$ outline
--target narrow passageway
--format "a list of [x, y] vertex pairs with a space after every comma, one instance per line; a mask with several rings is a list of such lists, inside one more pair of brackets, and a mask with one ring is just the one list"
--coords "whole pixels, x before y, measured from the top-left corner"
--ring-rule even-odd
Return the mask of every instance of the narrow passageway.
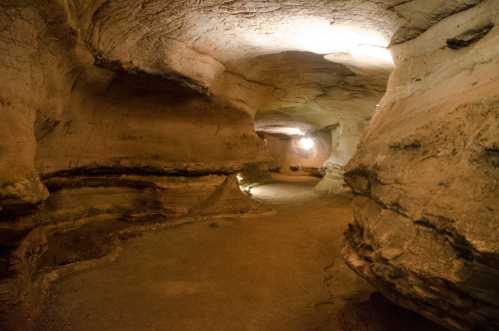
[[[264, 188], [270, 195], [255, 194], [262, 200], [270, 196], [275, 215], [240, 218], [213, 219], [168, 230], [146, 233], [125, 243], [120, 257], [113, 263], [64, 278], [54, 284], [38, 324], [38, 330], [71, 331], [103, 330], [114, 331], [170, 330], [175, 331], [198, 330], [228, 331], [237, 330], [301, 331], [308, 330], [368, 330], [399, 331], [400, 324], [392, 322], [397, 309], [385, 302], [372, 303], [372, 288], [348, 268], [341, 259], [342, 234], [351, 218], [350, 199], [346, 197], [323, 198], [313, 193], [314, 181], [275, 182], [260, 186], [260, 193]], [[406, 311], [402, 326], [408, 326], [412, 323], [422, 328], [407, 328], [406, 330], [435, 330], [425, 321]], [[277, 205], [272, 193], [284, 194], [286, 190], [293, 199], [281, 199]], [[376, 309], [386, 309], [384, 313], [374, 313]]]

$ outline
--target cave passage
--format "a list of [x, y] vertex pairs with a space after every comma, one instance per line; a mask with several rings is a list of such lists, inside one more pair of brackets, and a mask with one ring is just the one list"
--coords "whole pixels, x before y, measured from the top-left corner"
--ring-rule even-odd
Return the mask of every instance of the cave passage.
[[495, 0], [363, 0], [341, 1], [307, 0], [34, 0], [30, 1], [0, 0], [0, 331], [193, 331], [197, 330], [230, 331], [499, 331], [499, 29], [499, 2]]
[[[344, 264], [339, 253], [342, 245], [342, 233], [352, 217], [349, 196], [321, 197], [313, 190], [319, 179], [314, 177], [278, 175], [274, 178], [255, 186], [250, 191], [253, 197], [272, 207], [272, 212], [252, 217], [211, 217], [193, 224], [187, 224], [171, 229], [144, 233], [137, 237], [127, 238], [118, 259], [112, 263], [107, 261], [82, 273], [63, 278], [54, 284], [37, 324], [36, 330], [121, 330], [371, 330], [382, 331], [415, 330], [441, 331], [438, 327], [417, 315], [392, 305]], [[102, 250], [108, 249], [104, 240], [95, 239], [96, 230], [83, 228], [64, 238], [66, 247], [57, 245], [55, 254], [64, 254], [66, 258], [58, 257], [61, 263], [103, 255], [104, 251], [96, 252], [96, 245]]]

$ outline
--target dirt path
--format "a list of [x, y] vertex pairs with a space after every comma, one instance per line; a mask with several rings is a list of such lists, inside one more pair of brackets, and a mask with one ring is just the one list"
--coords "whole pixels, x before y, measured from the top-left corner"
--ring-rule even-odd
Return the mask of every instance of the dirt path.
[[[122, 256], [112, 264], [62, 279], [54, 285], [38, 327], [38, 331], [140, 331], [144, 330], [179, 331], [199, 330], [208, 331], [256, 330], [287, 331], [358, 330], [413, 330], [400, 328], [400, 321], [391, 328], [393, 316], [399, 316], [397, 309], [382, 300], [376, 304], [376, 296], [369, 300], [372, 289], [344, 265], [340, 256], [343, 231], [351, 218], [350, 201], [345, 198], [317, 199], [276, 206], [276, 215], [257, 218], [215, 220], [147, 234], [126, 242]], [[411, 320], [408, 325], [419, 324], [418, 330], [434, 330], [424, 321], [403, 311]]]

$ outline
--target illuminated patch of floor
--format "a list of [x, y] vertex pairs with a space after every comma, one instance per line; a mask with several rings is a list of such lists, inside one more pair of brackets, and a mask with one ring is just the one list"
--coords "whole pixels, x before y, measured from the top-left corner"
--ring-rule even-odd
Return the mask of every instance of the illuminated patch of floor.
[[269, 203], [282, 204], [296, 202], [303, 202], [319, 198], [319, 194], [314, 191], [313, 187], [308, 183], [293, 183], [277, 182], [273, 183], [259, 185], [250, 189], [250, 195], [257, 200]]

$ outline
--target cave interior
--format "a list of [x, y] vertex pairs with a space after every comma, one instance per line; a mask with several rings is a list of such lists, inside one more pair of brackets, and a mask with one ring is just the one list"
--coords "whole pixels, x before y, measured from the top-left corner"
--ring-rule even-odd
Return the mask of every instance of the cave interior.
[[499, 1], [491, 0], [0, 0], [0, 330], [11, 331], [191, 331], [443, 331], [499, 331], [499, 29]]

